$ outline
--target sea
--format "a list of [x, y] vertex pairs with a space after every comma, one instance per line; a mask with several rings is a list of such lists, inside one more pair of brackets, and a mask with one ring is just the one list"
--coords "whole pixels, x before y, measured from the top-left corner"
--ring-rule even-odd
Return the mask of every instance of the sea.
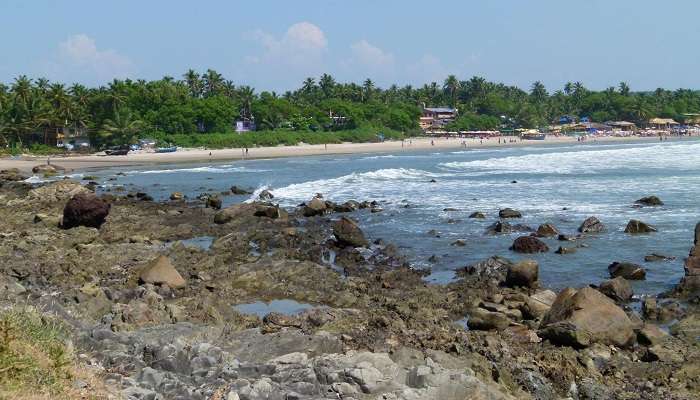
[[[223, 197], [225, 206], [254, 199], [261, 190], [268, 189], [275, 195], [273, 201], [285, 207], [292, 207], [309, 200], [318, 192], [333, 202], [373, 200], [379, 202], [383, 212], [355, 211], [352, 215], [371, 239], [381, 238], [398, 245], [413, 267], [431, 270], [425, 279], [432, 283], [447, 283], [455, 278], [455, 270], [496, 255], [515, 260], [530, 258], [539, 261], [541, 285], [555, 290], [600, 283], [609, 278], [608, 265], [616, 260], [642, 264], [647, 271], [646, 280], [632, 282], [637, 295], [657, 294], [673, 288], [683, 275], [683, 261], [692, 245], [694, 227], [700, 220], [700, 141], [696, 137], [651, 143], [586, 143], [432, 151], [405, 151], [383, 154], [360, 154], [241, 160], [228, 162], [113, 168], [85, 172], [97, 176], [101, 192], [122, 186], [129, 191], [145, 191], [158, 200], [167, 200], [171, 192], [180, 191], [192, 199], [200, 194], [227, 191], [234, 185], [254, 191], [252, 195]], [[487, 228], [498, 220], [498, 210], [511, 207], [520, 211], [524, 217], [509, 222], [528, 225], [535, 229], [542, 223], [553, 223], [562, 233], [573, 235], [583, 220], [590, 216], [598, 217], [608, 228], [605, 233], [587, 236], [575, 243], [546, 239], [550, 252], [524, 256], [508, 250], [514, 239], [523, 234], [486, 235]], [[659, 232], [640, 235], [625, 234], [624, 229], [629, 219], [637, 219], [655, 226]], [[648, 195], [659, 196], [665, 204], [659, 207], [635, 207], [635, 200]], [[671, 261], [645, 262], [643, 256], [656, 252], [676, 259]], [[560, 246], [570, 247], [580, 245], [575, 254], [559, 255], [553, 251]], [[484, 212], [487, 218], [482, 220], [467, 218], [474, 211]], [[460, 238], [466, 246], [451, 245]]]

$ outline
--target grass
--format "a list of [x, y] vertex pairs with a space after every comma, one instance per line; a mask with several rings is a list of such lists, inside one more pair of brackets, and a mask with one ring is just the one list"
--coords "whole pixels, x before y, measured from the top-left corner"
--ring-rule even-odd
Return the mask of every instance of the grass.
[[86, 372], [75, 366], [72, 352], [69, 345], [65, 340], [68, 336], [68, 332], [60, 322], [31, 308], [13, 308], [6, 310], [0, 310], [0, 399], [50, 399], [101, 398], [96, 390], [87, 397], [72, 387], [73, 380], [77, 378], [88, 381], [93, 380]]

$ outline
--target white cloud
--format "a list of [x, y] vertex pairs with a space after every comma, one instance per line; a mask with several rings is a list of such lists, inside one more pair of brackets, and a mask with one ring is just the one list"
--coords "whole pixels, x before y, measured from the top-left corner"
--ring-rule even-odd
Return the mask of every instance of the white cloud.
[[328, 42], [324, 32], [317, 26], [309, 22], [300, 22], [290, 26], [283, 36], [279, 39], [269, 33], [259, 30], [255, 31], [250, 36], [264, 48], [263, 55], [255, 56], [250, 55], [245, 57], [245, 62], [256, 64], [264, 63], [271, 64], [281, 64], [285, 66], [291, 66], [302, 69], [312, 66], [316, 63], [320, 62], [324, 52], [327, 50]]
[[54, 70], [71, 75], [79, 75], [88, 74], [100, 81], [110, 80], [116, 78], [124, 78], [133, 71], [133, 64], [129, 58], [111, 49], [102, 50], [98, 49], [94, 39], [84, 34], [77, 34], [71, 36], [59, 44], [58, 54], [59, 60], [54, 66]]
[[371, 44], [364, 39], [351, 45], [352, 61], [370, 69], [386, 71], [385, 70], [394, 68], [394, 56]]

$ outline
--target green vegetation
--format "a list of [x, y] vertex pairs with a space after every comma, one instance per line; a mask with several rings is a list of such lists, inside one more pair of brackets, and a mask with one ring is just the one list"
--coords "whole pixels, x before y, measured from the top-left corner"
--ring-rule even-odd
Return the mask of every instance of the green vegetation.
[[[306, 79], [299, 89], [280, 94], [266, 91], [257, 94], [252, 87], [235, 85], [214, 70], [208, 70], [202, 75], [190, 69], [180, 80], [169, 77], [154, 81], [115, 80], [104, 87], [89, 88], [76, 83], [70, 87], [41, 78], [34, 80], [22, 75], [8, 85], [0, 84], [0, 148], [26, 148], [28, 143], [44, 143], [58, 131], [85, 132], [97, 147], [134, 142], [138, 137], [156, 137], [160, 142], [188, 146], [225, 147], [309, 143], [327, 143], [376, 140], [378, 132], [383, 132], [387, 138], [398, 138], [418, 132], [418, 119], [422, 106], [450, 105], [459, 108], [460, 116], [449, 128], [473, 130], [527, 128], [542, 126], [557, 121], [561, 116], [588, 117], [593, 121], [622, 120], [643, 123], [651, 117], [669, 117], [682, 122], [686, 113], [700, 113], [700, 92], [684, 89], [673, 91], [658, 89], [653, 92], [633, 92], [626, 83], [600, 91], [587, 90], [580, 82], [568, 83], [560, 90], [549, 93], [541, 82], [534, 82], [529, 91], [475, 77], [464, 81], [452, 74], [441, 84], [435, 82], [415, 88], [411, 86], [379, 88], [369, 79], [360, 84], [338, 82], [330, 75]], [[235, 120], [254, 121], [259, 132], [233, 135]], [[33, 148], [34, 152], [49, 151], [43, 148]]]
[[77, 376], [84, 378], [73, 366], [69, 347], [65, 341], [67, 332], [60, 323], [31, 309], [14, 309], [0, 311], [0, 398], [52, 398], [63, 399], [73, 398], [77, 395], [71, 385], [73, 379]]

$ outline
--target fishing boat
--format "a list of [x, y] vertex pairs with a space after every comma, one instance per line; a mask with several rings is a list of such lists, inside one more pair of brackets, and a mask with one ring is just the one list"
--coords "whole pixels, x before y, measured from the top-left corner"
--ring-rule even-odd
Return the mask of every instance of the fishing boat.
[[176, 152], [177, 150], [177, 146], [171, 146], [169, 147], [161, 147], [156, 149], [155, 152], [158, 153], [167, 153]]
[[526, 140], [543, 140], [546, 138], [546, 134], [533, 129], [526, 131], [521, 134], [521, 139]]
[[120, 148], [122, 149], [118, 149], [106, 150], [105, 153], [106, 155], [111, 156], [124, 156], [128, 154], [130, 150], [127, 148]]

